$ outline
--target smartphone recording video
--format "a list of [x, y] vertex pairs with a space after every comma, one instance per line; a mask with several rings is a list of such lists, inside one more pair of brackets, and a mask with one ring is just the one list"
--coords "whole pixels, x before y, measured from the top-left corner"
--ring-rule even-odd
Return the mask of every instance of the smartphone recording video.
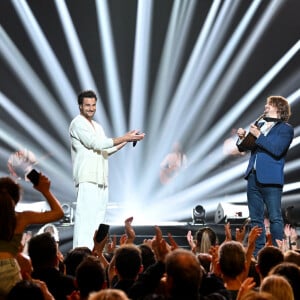
[[110, 226], [107, 224], [105, 224], [101, 223], [98, 228], [98, 230], [95, 238], [98, 243], [102, 241], [107, 235], [109, 231]]
[[38, 185], [40, 176], [40, 173], [34, 169], [33, 169], [27, 174], [27, 178], [32, 182], [34, 186]]

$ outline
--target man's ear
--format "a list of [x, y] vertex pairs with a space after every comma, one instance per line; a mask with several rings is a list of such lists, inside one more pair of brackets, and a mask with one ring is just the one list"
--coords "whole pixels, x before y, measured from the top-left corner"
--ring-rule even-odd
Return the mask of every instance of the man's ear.
[[144, 267], [145, 266], [141, 265], [138, 273], [141, 274], [139, 273], [143, 273], [144, 269]]

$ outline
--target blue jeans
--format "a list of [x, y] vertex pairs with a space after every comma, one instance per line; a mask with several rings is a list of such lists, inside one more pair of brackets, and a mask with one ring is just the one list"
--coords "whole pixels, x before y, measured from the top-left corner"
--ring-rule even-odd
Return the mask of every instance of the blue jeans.
[[257, 238], [254, 254], [255, 257], [259, 250], [265, 246], [266, 238], [266, 233], [264, 223], [265, 214], [264, 213], [266, 207], [268, 216], [270, 223], [270, 230], [272, 238], [272, 242], [274, 246], [277, 246], [276, 239], [282, 240], [284, 235], [284, 225], [282, 215], [281, 206], [282, 186], [278, 185], [264, 185], [259, 183], [256, 178], [256, 174], [250, 173], [248, 178], [247, 195], [249, 213], [251, 220], [251, 227], [258, 226], [262, 228], [263, 230], [262, 234]]

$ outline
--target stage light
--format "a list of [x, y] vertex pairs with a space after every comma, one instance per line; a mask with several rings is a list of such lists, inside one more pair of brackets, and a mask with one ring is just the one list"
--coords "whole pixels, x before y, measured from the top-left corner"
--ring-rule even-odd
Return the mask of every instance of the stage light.
[[61, 205], [64, 213], [64, 216], [61, 221], [62, 225], [67, 226], [73, 224], [73, 215], [74, 217], [73, 209], [70, 204], [66, 203], [64, 203]]
[[193, 208], [193, 224], [205, 224], [206, 219], [205, 221], [206, 214], [205, 210], [202, 205], [197, 205], [197, 206]]

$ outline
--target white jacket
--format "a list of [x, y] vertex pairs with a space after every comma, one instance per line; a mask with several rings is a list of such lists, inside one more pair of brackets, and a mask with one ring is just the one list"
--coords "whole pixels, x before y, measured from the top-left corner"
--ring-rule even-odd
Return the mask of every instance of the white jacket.
[[94, 121], [90, 121], [81, 115], [77, 115], [72, 121], [69, 128], [69, 132], [71, 140], [71, 155], [73, 166], [73, 177], [76, 187], [79, 183], [86, 182], [90, 182], [103, 185], [108, 186], [108, 156], [118, 150], [113, 144], [113, 138], [107, 138], [101, 125]]

